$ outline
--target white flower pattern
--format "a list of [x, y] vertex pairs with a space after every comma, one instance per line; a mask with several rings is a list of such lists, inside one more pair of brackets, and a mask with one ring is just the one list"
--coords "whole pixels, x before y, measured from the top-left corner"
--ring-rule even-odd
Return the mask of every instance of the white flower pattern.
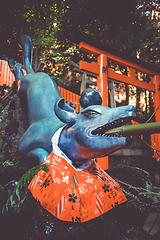
[[86, 181], [89, 185], [90, 183], [93, 184], [93, 179], [88, 177], [85, 181], [85, 183]]
[[100, 196], [101, 198], [105, 196], [104, 195], [103, 192], [100, 192], [99, 194], [99, 198]]
[[69, 176], [64, 176], [66, 177], [62, 177], [62, 182], [64, 182], [68, 184], [69, 180]]

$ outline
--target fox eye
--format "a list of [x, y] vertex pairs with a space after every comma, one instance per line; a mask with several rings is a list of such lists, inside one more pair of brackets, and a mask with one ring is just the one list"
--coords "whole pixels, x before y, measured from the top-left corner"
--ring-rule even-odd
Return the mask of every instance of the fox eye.
[[87, 117], [96, 117], [94, 116], [100, 115], [100, 113], [96, 111], [92, 110], [88, 110], [82, 113]]

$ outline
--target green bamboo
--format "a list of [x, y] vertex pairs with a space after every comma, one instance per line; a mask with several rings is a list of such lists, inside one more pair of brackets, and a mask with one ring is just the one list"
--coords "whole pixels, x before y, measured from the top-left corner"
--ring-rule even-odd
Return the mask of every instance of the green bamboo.
[[126, 125], [119, 127], [107, 130], [105, 133], [105, 134], [110, 135], [138, 135], [149, 134], [160, 133], [160, 122], [155, 122], [153, 123], [148, 123], [132, 125]]

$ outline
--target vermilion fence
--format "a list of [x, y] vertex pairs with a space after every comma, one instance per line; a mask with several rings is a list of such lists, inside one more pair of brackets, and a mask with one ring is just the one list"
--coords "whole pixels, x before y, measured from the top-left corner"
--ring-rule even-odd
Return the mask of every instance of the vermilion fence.
[[[15, 79], [14, 75], [10, 69], [10, 68], [7, 61], [5, 60], [1, 60], [0, 58], [0, 86], [6, 85], [7, 86], [11, 87]], [[58, 88], [62, 96], [65, 100], [66, 101], [71, 100], [75, 106], [76, 110], [76, 112], [79, 112], [79, 95], [73, 93], [63, 88], [58, 86]]]
[[14, 74], [12, 73], [10, 69], [7, 61], [5, 60], [1, 60], [0, 58], [0, 86], [6, 85], [7, 86], [11, 87], [12, 85], [15, 80]]
[[76, 94], [71, 92], [70, 91], [63, 88], [59, 86], [58, 87], [58, 88], [61, 94], [65, 101], [71, 100], [75, 106], [76, 110], [76, 112], [79, 112], [79, 95]]

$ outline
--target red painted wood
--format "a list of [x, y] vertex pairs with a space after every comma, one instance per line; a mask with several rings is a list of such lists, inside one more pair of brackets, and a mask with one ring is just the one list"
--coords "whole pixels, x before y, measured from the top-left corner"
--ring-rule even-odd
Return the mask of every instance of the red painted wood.
[[[157, 108], [160, 102], [160, 75], [155, 72], [151, 70], [134, 63], [104, 51], [96, 48], [82, 41], [79, 45], [79, 49], [84, 51], [90, 54], [92, 54], [98, 58], [97, 65], [95, 62], [94, 67], [91, 63], [83, 62], [85, 61], [80, 61], [80, 69], [94, 73], [97, 75], [97, 88], [101, 93], [104, 100], [103, 103], [104, 105], [108, 106], [108, 102], [107, 100], [108, 96], [107, 91], [108, 91], [108, 87], [107, 78], [109, 78], [135, 86], [139, 88], [145, 89], [153, 92], [154, 94], [154, 105], [155, 109]], [[107, 63], [102, 56], [106, 56], [106, 59], [110, 60], [115, 63], [120, 64], [120, 65], [128, 68], [129, 70], [129, 76], [117, 73], [110, 68], [108, 68]], [[135, 75], [135, 71], [137, 71], [146, 74], [150, 76], [152, 80], [151, 83], [147, 83], [143, 81], [136, 79]], [[151, 142], [152, 140], [152, 147], [155, 148], [160, 151], [160, 134], [154, 134], [156, 135], [152, 135]], [[160, 121], [160, 108], [156, 113], [156, 121]], [[158, 155], [156, 155], [157, 159], [159, 159], [160, 160]], [[105, 67], [105, 72], [101, 70], [104, 69]]]
[[108, 76], [109, 78], [117, 80], [128, 84], [131, 85], [141, 88], [154, 92], [155, 92], [155, 85], [153, 83], [149, 83], [136, 79], [134, 72], [132, 70], [135, 70], [133, 69], [130, 71], [131, 75], [129, 76], [124, 75], [122, 74], [116, 73], [116, 72], [111, 69], [113, 68], [108, 68]]
[[121, 64], [122, 66], [129, 67], [133, 68], [141, 72], [145, 73], [149, 75], [153, 75], [157, 74], [155, 72], [151, 70], [134, 63], [133, 63], [122, 58], [118, 57], [114, 55], [104, 51], [96, 48], [82, 41], [79, 45], [79, 49], [84, 51], [90, 54], [93, 54], [95, 56], [99, 56], [101, 54], [107, 54], [108, 59], [112, 60], [118, 64]]
[[93, 63], [89, 63], [85, 61], [81, 60], [79, 63], [79, 67], [82, 71], [83, 70], [99, 75], [99, 70], [100, 72], [99, 68], [99, 65], [95, 63], [91, 62]]

